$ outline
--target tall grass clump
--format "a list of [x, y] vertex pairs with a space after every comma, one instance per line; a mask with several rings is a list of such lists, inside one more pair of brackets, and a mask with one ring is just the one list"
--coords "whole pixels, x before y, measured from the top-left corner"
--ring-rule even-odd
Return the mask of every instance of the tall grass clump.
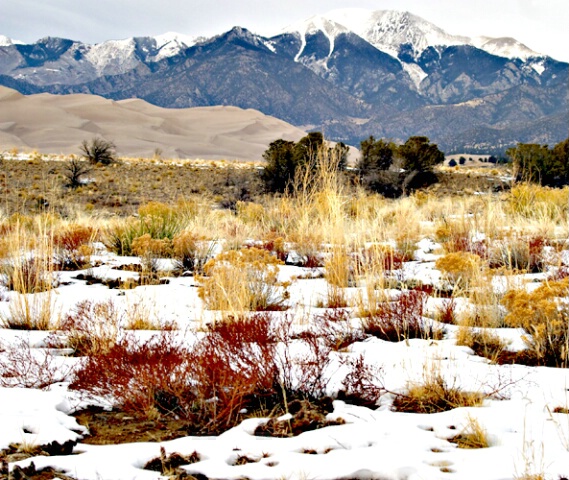
[[8, 289], [23, 294], [39, 293], [49, 290], [55, 286], [57, 279], [54, 267], [54, 243], [52, 229], [39, 217], [30, 228], [18, 223], [8, 235], [3, 240], [5, 257], [1, 269], [4, 284]]
[[213, 259], [209, 260], [203, 268], [204, 274], [197, 277], [200, 286], [198, 292], [208, 309], [231, 312], [274, 310], [282, 309], [288, 296], [286, 286], [278, 282], [278, 275], [279, 267], [283, 262], [266, 250], [253, 247], [223, 252]]
[[569, 278], [559, 281], [554, 281], [543, 284], [531, 293], [520, 289], [509, 290], [504, 296], [503, 303], [508, 311], [505, 321], [509, 326], [523, 328], [526, 333], [525, 340], [531, 354], [540, 365], [560, 367], [567, 368], [569, 359], [569, 308], [565, 300], [569, 295]]
[[138, 218], [131, 218], [125, 221], [121, 221], [116, 223], [107, 230], [105, 238], [105, 242], [108, 248], [120, 255], [134, 255], [132, 249], [134, 240], [148, 234], [150, 238], [156, 240], [167, 240], [172, 241], [177, 234], [182, 230], [183, 224], [183, 217], [176, 207], [172, 207], [159, 202], [150, 202], [138, 209]]
[[4, 241], [5, 245], [5, 255], [1, 268], [2, 280], [7, 289], [15, 291], [17, 295], [9, 305], [9, 314], [2, 319], [4, 324], [10, 328], [32, 330], [47, 330], [53, 327], [57, 320], [52, 289], [57, 286], [58, 279], [54, 266], [54, 252], [53, 231], [50, 218], [38, 217], [33, 224], [26, 226], [17, 223]]
[[524, 219], [560, 222], [566, 222], [567, 218], [569, 194], [569, 188], [557, 189], [529, 183], [521, 183], [514, 186], [511, 190], [507, 198], [507, 203], [509, 212]]

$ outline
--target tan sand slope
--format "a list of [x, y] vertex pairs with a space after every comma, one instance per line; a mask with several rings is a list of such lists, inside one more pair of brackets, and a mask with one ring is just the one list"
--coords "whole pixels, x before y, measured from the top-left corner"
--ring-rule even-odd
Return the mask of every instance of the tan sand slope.
[[224, 106], [177, 109], [169, 109], [157, 107], [139, 99], [113, 101], [98, 96], [81, 94], [65, 95], [41, 94], [26, 96], [8, 88], [0, 86], [0, 152], [14, 147], [27, 150], [37, 150], [43, 153], [68, 154], [79, 153], [78, 147], [82, 141], [98, 136], [111, 140], [116, 144], [119, 155], [135, 157], [151, 157], [159, 150], [164, 158], [193, 158], [239, 160], [260, 160], [269, 143], [279, 138], [296, 141], [305, 135], [304, 131], [285, 122], [255, 110]]

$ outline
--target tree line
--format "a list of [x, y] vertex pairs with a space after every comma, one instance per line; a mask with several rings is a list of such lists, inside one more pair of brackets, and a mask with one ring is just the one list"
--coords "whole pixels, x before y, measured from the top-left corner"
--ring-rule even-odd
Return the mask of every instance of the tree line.
[[519, 144], [515, 147], [511, 148], [506, 151], [506, 155], [511, 159], [514, 169], [514, 177], [516, 181], [522, 181], [535, 183], [539, 183], [546, 186], [561, 186], [569, 184], [569, 137], [550, 148], [546, 145], [532, 144]]
[[[412, 136], [404, 144], [400, 145], [371, 136], [360, 143], [360, 157], [357, 161], [355, 171], [358, 182], [368, 189], [392, 197], [400, 196], [414, 189], [433, 183], [436, 179], [432, 169], [444, 161], [444, 153], [425, 136]], [[323, 160], [337, 162], [338, 171], [346, 170], [349, 148], [341, 142], [331, 148], [326, 146], [322, 132], [312, 132], [297, 142], [288, 141], [280, 139], [271, 143], [263, 155], [266, 164], [261, 175], [268, 192], [283, 192], [294, 189], [295, 178], [300, 170], [307, 168], [315, 170]]]

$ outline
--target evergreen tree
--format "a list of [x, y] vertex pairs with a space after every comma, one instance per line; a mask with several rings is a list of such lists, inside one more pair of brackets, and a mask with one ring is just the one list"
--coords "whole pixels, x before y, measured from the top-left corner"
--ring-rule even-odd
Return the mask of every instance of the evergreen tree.
[[438, 149], [438, 145], [429, 143], [429, 138], [425, 136], [412, 136], [402, 145], [398, 149], [398, 153], [403, 161], [402, 166], [406, 171], [413, 172], [431, 172], [435, 166], [444, 161], [444, 153]]
[[393, 159], [393, 154], [394, 146], [391, 144], [386, 142], [382, 139], [376, 140], [372, 135], [368, 138], [360, 143], [360, 148], [361, 156], [358, 162], [357, 167], [361, 176], [373, 171], [386, 170], [392, 165]]
[[287, 141], [282, 139], [278, 139], [270, 144], [268, 149], [263, 154], [266, 164], [261, 174], [261, 177], [267, 190], [274, 192], [284, 192], [294, 179], [297, 165], [294, 154], [295, 152], [295, 143], [291, 141]]

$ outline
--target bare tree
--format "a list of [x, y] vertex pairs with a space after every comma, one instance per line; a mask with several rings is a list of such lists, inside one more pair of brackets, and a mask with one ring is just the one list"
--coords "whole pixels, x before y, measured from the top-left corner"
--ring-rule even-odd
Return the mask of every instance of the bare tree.
[[64, 167], [64, 176], [67, 180], [67, 186], [71, 188], [77, 188], [82, 184], [81, 177], [91, 172], [92, 168], [91, 164], [83, 160], [79, 159], [75, 157], [71, 157], [66, 163]]
[[116, 145], [111, 141], [99, 137], [95, 137], [90, 141], [84, 140], [80, 147], [83, 157], [88, 160], [92, 164], [99, 164], [108, 165], [115, 162], [117, 160], [116, 151]]

